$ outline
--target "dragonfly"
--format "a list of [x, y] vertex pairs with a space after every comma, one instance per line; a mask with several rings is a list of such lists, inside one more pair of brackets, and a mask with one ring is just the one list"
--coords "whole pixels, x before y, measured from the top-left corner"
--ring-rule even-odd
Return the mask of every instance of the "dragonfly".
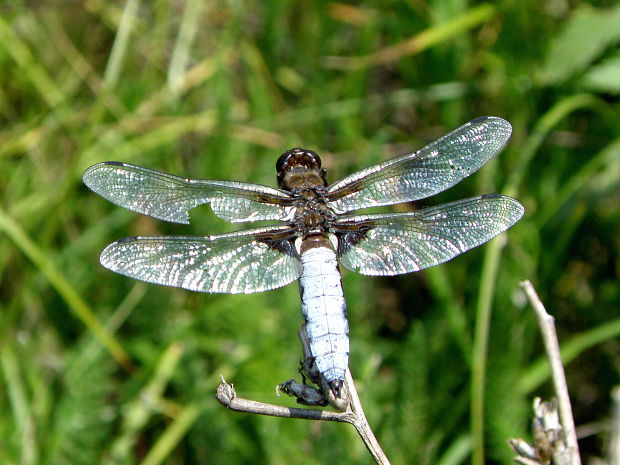
[[165, 221], [186, 224], [190, 222], [189, 211], [202, 204], [209, 204], [216, 216], [230, 222], [279, 221], [274, 225], [218, 235], [194, 236], [128, 237], [117, 240], [106, 247], [100, 255], [100, 263], [110, 270], [142, 281], [208, 293], [253, 293], [276, 289], [298, 279], [311, 368], [318, 374], [337, 398], [341, 395], [349, 354], [349, 328], [339, 266], [365, 275], [390, 276], [413, 272], [445, 262], [466, 251], [482, 244], [514, 225], [524, 215], [524, 207], [514, 198], [497, 194], [487, 194], [408, 212], [363, 214], [351, 214], [356, 210], [421, 200], [448, 189], [478, 170], [504, 147], [511, 134], [511, 125], [504, 119], [491, 116], [477, 118], [418, 150], [369, 167], [329, 185], [319, 154], [298, 147], [287, 151], [276, 160], [277, 188], [246, 182], [186, 178], [117, 161], [107, 161], [93, 165], [84, 172], [83, 182], [95, 193], [124, 208]]

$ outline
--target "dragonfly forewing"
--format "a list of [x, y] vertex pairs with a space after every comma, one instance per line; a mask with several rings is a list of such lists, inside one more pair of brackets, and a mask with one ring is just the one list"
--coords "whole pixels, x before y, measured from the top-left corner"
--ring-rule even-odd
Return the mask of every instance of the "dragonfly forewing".
[[292, 200], [289, 194], [280, 190], [261, 185], [241, 182], [189, 179], [150, 169], [119, 162], [104, 162], [92, 166], [86, 170], [83, 176], [84, 183], [92, 190], [113, 203], [133, 211], [167, 221], [181, 223], [189, 223], [189, 210], [199, 205], [209, 203], [217, 216], [231, 222], [270, 220], [287, 220], [293, 212]]
[[498, 117], [482, 117], [473, 120], [415, 152], [375, 165], [353, 174], [330, 186], [328, 190], [329, 205], [337, 214], [364, 208], [394, 204], [422, 199], [438, 193], [456, 184], [479, 169], [502, 149], [509, 139], [512, 129], [510, 123]]

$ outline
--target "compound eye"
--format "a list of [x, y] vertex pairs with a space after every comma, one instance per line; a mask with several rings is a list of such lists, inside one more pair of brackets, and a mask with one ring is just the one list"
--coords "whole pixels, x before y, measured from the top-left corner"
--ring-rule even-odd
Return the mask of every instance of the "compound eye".
[[287, 170], [288, 166], [290, 163], [294, 155], [293, 150], [289, 150], [283, 154], [279, 157], [276, 163], [276, 169], [277, 173], [280, 173], [286, 170]]
[[282, 154], [278, 159], [276, 163], [276, 169], [278, 173], [290, 170], [293, 167], [304, 167], [310, 169], [320, 169], [321, 165], [321, 161], [319, 156], [315, 152], [300, 148], [294, 148]]
[[306, 149], [305, 154], [307, 157], [309, 165], [310, 165], [309, 168], [320, 169], [321, 167], [321, 160], [319, 156], [314, 152]]

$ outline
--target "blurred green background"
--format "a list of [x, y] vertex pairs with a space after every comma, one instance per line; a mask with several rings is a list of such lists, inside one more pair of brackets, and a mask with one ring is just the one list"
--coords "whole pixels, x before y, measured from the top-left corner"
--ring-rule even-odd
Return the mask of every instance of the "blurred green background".
[[84, 188], [80, 175], [89, 165], [106, 160], [125, 161], [186, 176], [241, 180], [274, 185], [276, 156], [295, 145], [321, 153], [332, 181], [363, 167], [415, 149], [475, 117], [494, 114], [510, 121], [515, 129], [509, 146], [493, 161], [459, 185], [416, 206], [431, 205], [489, 192], [512, 194], [526, 206], [525, 218], [501, 238], [431, 270], [393, 278], [374, 278], [343, 271], [351, 328], [351, 368], [370, 422], [393, 464], [510, 463], [509, 437], [529, 437], [530, 405], [534, 395], [552, 396], [537, 325], [518, 283], [530, 278], [556, 321], [565, 354], [570, 391], [585, 457], [605, 456], [609, 438], [610, 391], [619, 381], [620, 165], [620, 7], [613, 1], [524, 0], [481, 3], [461, 0], [328, 2], [322, 1], [24, 1], [0, 2], [0, 372], [0, 461], [4, 464], [194, 464], [372, 463], [351, 426], [243, 415], [219, 406], [213, 394], [222, 373], [244, 398], [293, 405], [292, 400], [274, 396], [274, 385], [296, 375], [301, 350], [295, 333], [301, 322], [297, 285], [249, 296], [206, 295], [136, 282], [100, 268], [97, 257], [105, 245], [122, 236], [140, 234], [212, 234], [238, 229], [216, 218], [206, 206], [193, 211], [191, 226], [167, 224], [118, 208]]

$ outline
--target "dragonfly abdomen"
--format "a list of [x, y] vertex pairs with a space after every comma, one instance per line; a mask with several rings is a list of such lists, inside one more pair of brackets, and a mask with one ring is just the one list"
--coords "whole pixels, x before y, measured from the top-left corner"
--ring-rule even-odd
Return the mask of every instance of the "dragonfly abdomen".
[[348, 364], [349, 343], [348, 332], [348, 322], [346, 316], [346, 306], [335, 252], [332, 248], [320, 246], [307, 249], [301, 254], [302, 272], [300, 279], [300, 287], [302, 303], [302, 310], [305, 321], [305, 328], [314, 364], [334, 393], [338, 398]]

